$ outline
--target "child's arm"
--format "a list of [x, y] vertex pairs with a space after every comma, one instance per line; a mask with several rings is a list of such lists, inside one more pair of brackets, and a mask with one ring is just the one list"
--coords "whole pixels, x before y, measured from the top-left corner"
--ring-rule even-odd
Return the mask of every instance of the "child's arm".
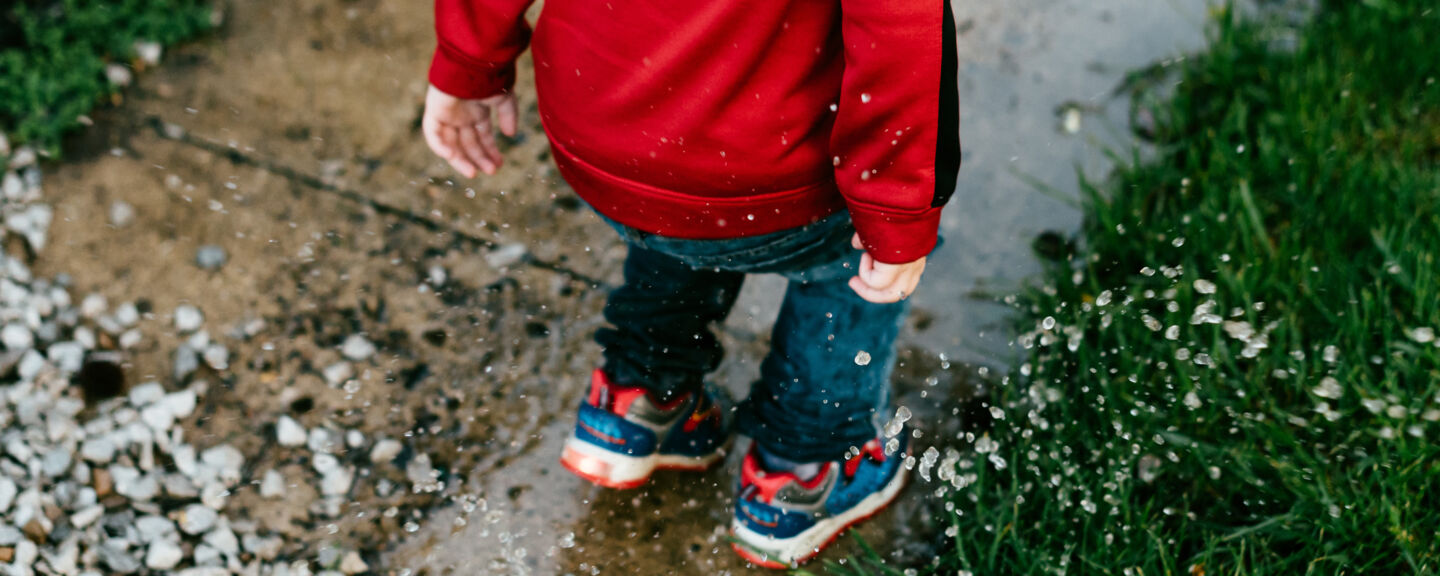
[[841, 0], [845, 71], [831, 142], [837, 184], [847, 203], [858, 234], [857, 245], [863, 245], [869, 260], [852, 286], [866, 299], [892, 301], [912, 293], [924, 265], [924, 258], [936, 245], [941, 208], [954, 190], [959, 163], [958, 90], [955, 72], [955, 29], [947, 0]]
[[523, 15], [534, 0], [435, 0], [435, 15], [438, 44], [429, 73], [430, 86], [421, 128], [431, 149], [467, 177], [474, 177], [479, 170], [492, 175], [502, 162], [491, 126], [492, 111], [498, 115], [500, 131], [510, 136], [516, 133], [517, 111], [512, 91], [516, 74], [516, 60], [529, 44], [530, 27]]

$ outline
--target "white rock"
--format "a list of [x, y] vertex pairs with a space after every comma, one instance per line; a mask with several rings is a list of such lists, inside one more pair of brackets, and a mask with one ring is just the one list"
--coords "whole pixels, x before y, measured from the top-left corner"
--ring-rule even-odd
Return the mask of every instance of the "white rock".
[[228, 370], [229, 351], [224, 345], [217, 343], [212, 343], [205, 347], [202, 356], [208, 366], [218, 371]]
[[141, 543], [147, 544], [162, 540], [178, 540], [178, 530], [176, 524], [166, 517], [155, 515], [147, 515], [139, 517], [135, 522], [135, 527]]
[[[210, 566], [202, 566], [200, 567], [188, 568], [175, 573], [175, 576], [230, 576], [230, 571], [224, 567]], [[197, 557], [199, 552], [197, 549]]]
[[340, 572], [349, 575], [359, 574], [369, 571], [369, 566], [363, 560], [357, 551], [350, 551], [343, 558], [339, 566]]
[[153, 66], [158, 64], [163, 53], [163, 47], [159, 42], [144, 40], [136, 40], [132, 46], [136, 57], [147, 65]]
[[104, 313], [108, 307], [107, 301], [104, 295], [97, 293], [93, 293], [88, 295], [82, 300], [80, 308], [81, 314], [84, 318], [92, 319], [97, 317]]
[[15, 482], [8, 477], [0, 473], [0, 516], [8, 512], [14, 501], [18, 492], [18, 488]]
[[137, 306], [132, 302], [126, 302], [117, 307], [114, 313], [114, 320], [123, 327], [128, 328], [133, 326], [138, 323], [140, 316]]
[[374, 355], [376, 351], [375, 345], [363, 336], [358, 334], [351, 334], [343, 343], [341, 347], [341, 352], [344, 357], [353, 361], [362, 361]]
[[168, 570], [176, 567], [183, 558], [183, 552], [179, 545], [167, 540], [157, 540], [150, 544], [145, 557], [145, 566], [153, 570]]
[[175, 326], [181, 333], [188, 333], [197, 330], [203, 325], [204, 319], [203, 313], [197, 308], [188, 304], [179, 306], [173, 312]]
[[111, 462], [114, 458], [117, 448], [115, 441], [110, 435], [88, 438], [81, 444], [80, 453], [82, 459], [99, 464], [106, 464]]
[[238, 540], [234, 533], [228, 528], [223, 526], [219, 526], [205, 535], [203, 539], [204, 543], [214, 548], [224, 554], [232, 556], [239, 554], [240, 549], [240, 545]]
[[305, 444], [308, 437], [308, 432], [304, 427], [288, 415], [282, 415], [278, 420], [276, 424], [276, 435], [277, 441], [280, 445], [288, 447], [297, 447]]
[[327, 496], [339, 496], [348, 493], [353, 483], [353, 470], [346, 468], [340, 468], [323, 476], [321, 480], [321, 493]]
[[167, 394], [159, 400], [159, 405], [164, 406], [175, 418], [180, 419], [186, 418], [193, 414], [196, 408], [198, 400], [197, 393], [191, 389], [187, 389]]
[[160, 383], [151, 381], [137, 385], [130, 390], [127, 396], [130, 404], [138, 409], [149, 405], [157, 401], [165, 395], [165, 391], [163, 387]]
[[448, 274], [446, 270], [443, 266], [437, 264], [429, 268], [428, 273], [428, 279], [431, 285], [435, 287], [439, 287], [444, 285], [448, 278]]
[[138, 346], [143, 340], [143, 333], [138, 329], [130, 329], [121, 334], [118, 340], [119, 345], [123, 349], [132, 349]]
[[49, 361], [63, 372], [74, 373], [79, 371], [83, 363], [85, 352], [85, 348], [78, 342], [68, 341], [51, 344], [47, 351]]
[[224, 563], [221, 552], [213, 547], [203, 543], [195, 547], [193, 554], [193, 560], [196, 565], [201, 567], [210, 566], [220, 566]]
[[127, 226], [134, 221], [135, 215], [135, 210], [133, 206], [123, 201], [116, 201], [111, 204], [109, 215], [110, 223], [117, 228]]
[[321, 475], [327, 475], [340, 469], [340, 463], [336, 457], [327, 453], [316, 453], [312, 459], [312, 465], [315, 471]]
[[403, 444], [395, 439], [385, 438], [376, 442], [369, 455], [371, 461], [378, 464], [393, 461], [400, 453], [403, 449]]
[[307, 446], [313, 453], [332, 453], [336, 447], [337, 440], [329, 429], [321, 427], [317, 427], [310, 430], [307, 440]]
[[215, 524], [219, 516], [215, 510], [199, 504], [191, 504], [184, 508], [179, 515], [179, 527], [185, 534], [196, 535], [209, 531]]
[[228, 484], [232, 484], [239, 481], [244, 463], [244, 456], [239, 450], [227, 444], [223, 444], [206, 450], [201, 454], [201, 461], [216, 470], [221, 480]]
[[97, 504], [80, 510], [71, 515], [70, 520], [71, 525], [77, 528], [82, 529], [92, 524], [102, 516], [104, 512], [104, 506]]
[[352, 365], [344, 361], [329, 365], [325, 368], [323, 372], [326, 382], [332, 387], [338, 387], [346, 381], [353, 377], [354, 371]]
[[5, 325], [3, 329], [0, 329], [0, 342], [4, 345], [6, 350], [13, 350], [17, 351], [29, 349], [34, 345], [34, 336], [30, 329], [22, 324], [13, 322]]
[[12, 155], [10, 155], [9, 167], [16, 170], [27, 167], [33, 164], [37, 161], [38, 157], [32, 146], [23, 146], [14, 150]]
[[187, 444], [172, 447], [171, 453], [172, 459], [178, 471], [188, 477], [193, 478], [198, 475], [198, 463], [194, 447]]
[[174, 424], [175, 416], [164, 404], [154, 404], [143, 409], [141, 415], [142, 421], [154, 431], [160, 434], [166, 434]]
[[207, 330], [201, 329], [191, 334], [185, 341], [186, 345], [195, 350], [203, 352], [211, 343], [211, 339]]
[[212, 482], [207, 484], [202, 488], [200, 496], [202, 504], [218, 511], [223, 510], [228, 502], [230, 494], [229, 490], [223, 485], [218, 482]]
[[282, 474], [276, 470], [272, 469], [266, 471], [262, 478], [259, 491], [262, 498], [273, 499], [281, 498], [285, 495], [287, 488], [285, 480]]
[[59, 478], [65, 474], [69, 469], [72, 462], [72, 454], [70, 450], [62, 446], [51, 449], [44, 454], [41, 461], [41, 470], [46, 477], [51, 478]]
[[112, 85], [122, 87], [129, 86], [133, 81], [133, 73], [128, 67], [116, 63], [112, 63], [105, 66], [104, 72], [107, 79]]
[[526, 257], [527, 253], [527, 248], [522, 244], [515, 243], [501, 246], [487, 253], [484, 257], [487, 263], [493, 268], [504, 268], [518, 263]]
[[365, 437], [363, 433], [355, 429], [351, 429], [346, 432], [345, 437], [346, 444], [348, 447], [353, 449], [362, 447], [365, 443]]
[[31, 382], [49, 365], [44, 356], [32, 349], [26, 352], [21, 358], [16, 369], [19, 377], [22, 382]]

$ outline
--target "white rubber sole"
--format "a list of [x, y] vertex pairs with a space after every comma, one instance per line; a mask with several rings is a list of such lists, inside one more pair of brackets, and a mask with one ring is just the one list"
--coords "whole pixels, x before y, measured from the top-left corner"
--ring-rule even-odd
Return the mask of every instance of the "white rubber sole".
[[702, 471], [724, 458], [724, 449], [701, 457], [656, 454], [644, 457], [634, 457], [613, 452], [572, 436], [566, 441], [561, 459], [562, 464], [576, 474], [593, 483], [604, 487], [622, 489], [634, 488], [644, 484], [656, 470], [669, 469]]
[[760, 566], [771, 568], [791, 568], [811, 559], [848, 528], [882, 510], [896, 498], [904, 486], [908, 471], [902, 464], [892, 481], [881, 490], [866, 497], [853, 507], [842, 514], [821, 520], [814, 526], [790, 538], [779, 539], [750, 530], [737, 520], [732, 521], [732, 536], [740, 542], [734, 548], [746, 559]]

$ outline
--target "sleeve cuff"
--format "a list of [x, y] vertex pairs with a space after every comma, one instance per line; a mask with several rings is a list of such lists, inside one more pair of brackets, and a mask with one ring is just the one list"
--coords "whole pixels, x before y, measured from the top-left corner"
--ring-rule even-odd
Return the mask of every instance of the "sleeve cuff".
[[443, 46], [436, 50], [428, 75], [429, 82], [442, 92], [463, 99], [480, 99], [512, 91], [516, 78], [516, 64], [512, 62], [504, 63], [463, 60], [446, 52]]
[[884, 212], [856, 206], [852, 204], [850, 210], [852, 221], [868, 253], [877, 261], [888, 264], [902, 264], [912, 262], [928, 255], [936, 246], [941, 213], [941, 208], [931, 208], [919, 213]]

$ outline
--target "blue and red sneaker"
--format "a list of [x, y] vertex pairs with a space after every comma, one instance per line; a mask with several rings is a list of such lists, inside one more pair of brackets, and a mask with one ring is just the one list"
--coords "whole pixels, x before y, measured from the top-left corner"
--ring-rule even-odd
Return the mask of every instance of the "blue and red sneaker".
[[628, 489], [644, 485], [654, 470], [667, 469], [702, 471], [723, 459], [725, 446], [729, 439], [730, 414], [723, 391], [707, 386], [703, 393], [692, 393], [663, 404], [656, 403], [643, 388], [621, 386], [611, 383], [602, 370], [593, 371], [589, 396], [581, 405], [575, 430], [565, 444], [561, 462], [568, 469], [592, 483], [609, 488]]
[[790, 569], [811, 559], [848, 528], [881, 510], [896, 498], [904, 484], [907, 470], [904, 461], [908, 453], [908, 434], [901, 433], [892, 438], [876, 437], [846, 460], [824, 463], [818, 473], [805, 481], [792, 472], [766, 471], [754, 447], [745, 457], [731, 531], [733, 549], [750, 563], [767, 568]]

